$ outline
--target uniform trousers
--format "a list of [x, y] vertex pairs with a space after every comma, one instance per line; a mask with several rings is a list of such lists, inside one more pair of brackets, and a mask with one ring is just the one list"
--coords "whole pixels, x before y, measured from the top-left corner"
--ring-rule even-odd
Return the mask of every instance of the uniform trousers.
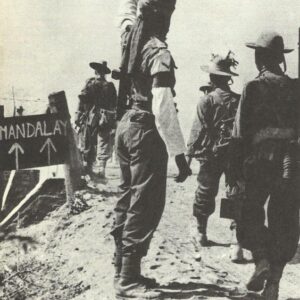
[[123, 256], [135, 254], [141, 257], [146, 255], [148, 250], [151, 239], [160, 221], [165, 206], [166, 186], [167, 168], [168, 156], [165, 144], [161, 138], [156, 128], [153, 114], [140, 110], [129, 110], [123, 117], [119, 123], [116, 134], [116, 152], [119, 160], [121, 172], [121, 185], [120, 183], [121, 196], [116, 205], [115, 210], [115, 223], [112, 233], [116, 241], [116, 245], [121, 245]]

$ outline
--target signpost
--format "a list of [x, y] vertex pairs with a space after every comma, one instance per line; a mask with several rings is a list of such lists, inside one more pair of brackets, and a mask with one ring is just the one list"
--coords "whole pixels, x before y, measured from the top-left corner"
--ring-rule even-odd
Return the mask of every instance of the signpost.
[[[65, 91], [49, 94], [49, 106], [46, 114], [4, 118], [4, 108], [0, 105], [0, 170], [15, 170], [60, 164], [64, 164], [64, 171], [66, 192], [67, 204], [71, 211], [75, 202], [74, 191], [79, 188], [81, 176], [82, 167], [70, 121], [70, 118]], [[41, 187], [43, 183], [41, 180], [36, 186], [0, 223], [0, 228], [7, 225], [10, 221]]]
[[69, 116], [66, 114], [55, 113], [53, 114], [48, 114], [28, 116], [14, 117], [4, 118], [0, 119], [0, 170], [15, 170], [61, 164], [65, 163], [68, 155], [68, 129]]

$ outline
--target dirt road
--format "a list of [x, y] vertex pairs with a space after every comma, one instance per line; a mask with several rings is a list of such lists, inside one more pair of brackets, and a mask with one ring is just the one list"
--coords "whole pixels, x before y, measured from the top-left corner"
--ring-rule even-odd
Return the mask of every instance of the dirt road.
[[[67, 217], [65, 206], [52, 213], [42, 223], [18, 230], [18, 234], [34, 237], [38, 243], [34, 249], [29, 249], [25, 255], [20, 249], [20, 245], [7, 241], [2, 243], [0, 251], [1, 273], [6, 279], [4, 286], [0, 290], [0, 299], [23, 299], [46, 300], [58, 299], [65, 300], [71, 299], [80, 300], [115, 300], [112, 286], [113, 270], [112, 260], [113, 254], [113, 241], [109, 234], [113, 218], [112, 210], [117, 198], [118, 168], [109, 168], [108, 173], [111, 182], [106, 186], [102, 186], [102, 193], [90, 190], [83, 193], [90, 208], [78, 215]], [[229, 258], [229, 244], [231, 239], [230, 220], [219, 219], [219, 204], [209, 223], [209, 238], [215, 242], [214, 246], [200, 249], [195, 247], [193, 240], [195, 225], [192, 216], [192, 205], [196, 183], [196, 178], [195, 174], [183, 184], [176, 184], [171, 177], [174, 172], [172, 167], [168, 181], [167, 202], [162, 221], [154, 237], [148, 256], [144, 259], [143, 268], [145, 274], [156, 278], [164, 292], [164, 299], [245, 299], [261, 299], [258, 295], [246, 293], [244, 285], [254, 265], [250, 263], [240, 265], [232, 264]], [[299, 300], [300, 250], [300, 246], [296, 257], [287, 267], [281, 284], [280, 299]], [[198, 165], [193, 165], [195, 173]], [[219, 198], [223, 195], [221, 191]]]

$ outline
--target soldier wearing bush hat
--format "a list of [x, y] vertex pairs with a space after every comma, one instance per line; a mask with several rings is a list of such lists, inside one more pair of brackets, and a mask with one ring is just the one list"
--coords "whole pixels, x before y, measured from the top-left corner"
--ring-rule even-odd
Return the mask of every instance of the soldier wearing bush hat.
[[92, 62], [88, 65], [95, 71], [95, 76], [88, 79], [79, 96], [79, 104], [76, 116], [75, 123], [79, 129], [79, 148], [82, 154], [86, 172], [94, 181], [106, 182], [105, 172], [107, 161], [112, 156], [113, 140], [111, 134], [115, 127], [116, 91], [114, 84], [106, 80], [106, 75], [111, 73], [106, 61], [103, 60], [98, 62]]
[[[248, 289], [254, 291], [264, 290], [265, 299], [272, 300], [278, 299], [280, 277], [285, 266], [295, 254], [298, 245], [299, 235], [299, 196], [296, 191], [296, 173], [295, 142], [297, 138], [297, 107], [298, 103], [297, 88], [294, 80], [285, 75], [286, 67], [284, 53], [290, 53], [292, 49], [285, 48], [283, 39], [281, 35], [272, 31], [266, 31], [261, 34], [255, 43], [246, 43], [246, 46], [255, 50], [255, 62], [259, 72], [258, 77], [246, 84], [242, 94], [234, 126], [233, 136], [236, 140], [236, 157], [239, 162], [236, 169], [237, 179], [245, 182], [245, 195], [240, 220], [237, 227], [238, 239], [244, 248], [249, 249], [252, 253], [256, 267], [247, 285]], [[265, 226], [265, 214], [264, 207], [268, 198], [269, 200], [267, 218], [268, 227]], [[283, 70], [280, 66], [281, 63], [285, 64]]]
[[[198, 234], [195, 240], [202, 246], [210, 246], [207, 236], [207, 225], [209, 217], [215, 210], [215, 198], [218, 192], [220, 177], [224, 172], [227, 179], [228, 153], [228, 140], [230, 137], [234, 119], [239, 101], [239, 95], [231, 91], [229, 84], [231, 80], [232, 76], [239, 76], [231, 68], [236, 67], [238, 63], [233, 57], [233, 53], [229, 51], [228, 55], [224, 57], [220, 55], [213, 55], [209, 64], [201, 66], [202, 71], [209, 73], [210, 81], [210, 92], [201, 98], [197, 106], [197, 111], [190, 134], [190, 138], [188, 142], [188, 156], [196, 158], [200, 164], [200, 168], [197, 180], [198, 182], [193, 209], [193, 214], [197, 220]], [[234, 256], [231, 257], [233, 261], [239, 261], [243, 259], [242, 251], [237, 245], [238, 249], [233, 249]]]

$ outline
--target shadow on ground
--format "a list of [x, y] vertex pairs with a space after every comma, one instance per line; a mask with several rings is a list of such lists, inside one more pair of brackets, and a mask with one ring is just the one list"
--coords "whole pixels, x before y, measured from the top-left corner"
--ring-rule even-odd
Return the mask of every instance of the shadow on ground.
[[231, 246], [231, 244], [229, 243], [221, 243], [210, 240], [209, 239], [207, 246], [208, 247], [227, 247], [227, 248]]
[[253, 294], [247, 294], [249, 295], [242, 294], [238, 294], [237, 291], [231, 288], [227, 288], [213, 284], [193, 283], [189, 283], [185, 284], [175, 282], [166, 286], [162, 286], [158, 289], [163, 293], [163, 299], [191, 299], [191, 298], [199, 300], [205, 299], [209, 299], [212, 297], [216, 297], [230, 299], [249, 300], [262, 299], [261, 295]]

